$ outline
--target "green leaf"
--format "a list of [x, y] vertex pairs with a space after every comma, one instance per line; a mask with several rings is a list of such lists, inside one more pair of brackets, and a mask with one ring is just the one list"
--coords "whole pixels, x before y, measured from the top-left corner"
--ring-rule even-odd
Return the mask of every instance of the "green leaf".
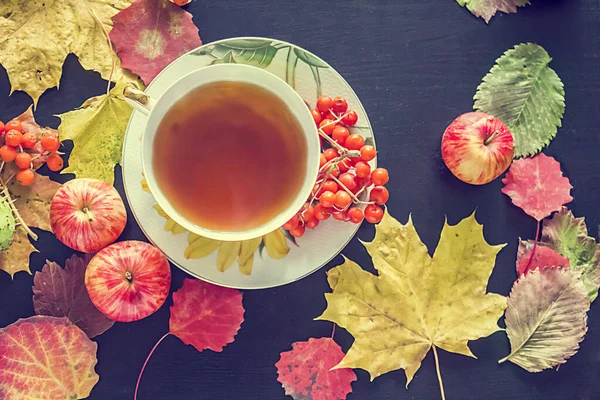
[[272, 43], [272, 41], [267, 39], [252, 38], [248, 39], [241, 39], [227, 40], [221, 44], [216, 44], [223, 46], [236, 49], [242, 49], [253, 50], [261, 48], [270, 46]]
[[0, 251], [4, 251], [8, 249], [11, 245], [13, 241], [16, 226], [16, 222], [11, 208], [7, 200], [4, 196], [0, 196]]
[[299, 48], [295, 47], [294, 52], [298, 58], [308, 65], [319, 68], [329, 68], [329, 65], [320, 59], [313, 55]]
[[502, 120], [509, 127], [515, 142], [515, 157], [521, 157], [536, 154], [553, 139], [561, 122], [565, 108], [563, 84], [558, 76], [548, 65], [551, 59], [546, 51], [539, 45], [529, 43], [518, 45], [506, 52], [496, 63], [480, 84], [474, 97], [474, 110], [488, 113]]
[[232, 46], [228, 41], [227, 44], [216, 44], [211, 52], [211, 55], [217, 58], [211, 64], [233, 63], [251, 65], [260, 68], [266, 68], [270, 65], [277, 53], [278, 49], [270, 45], [265, 46], [259, 43], [256, 45], [259, 47], [249, 48], [250, 47], [242, 48], [234, 43], [237, 47]]
[[286, 61], [285, 80], [291, 87], [295, 89], [296, 83], [295, 84], [296, 74], [296, 69], [299, 57], [298, 58], [295, 52], [290, 49]]
[[498, 10], [505, 13], [516, 13], [519, 6], [525, 6], [530, 4], [529, 0], [456, 0], [460, 5], [467, 8], [474, 16], [483, 18], [488, 23]]

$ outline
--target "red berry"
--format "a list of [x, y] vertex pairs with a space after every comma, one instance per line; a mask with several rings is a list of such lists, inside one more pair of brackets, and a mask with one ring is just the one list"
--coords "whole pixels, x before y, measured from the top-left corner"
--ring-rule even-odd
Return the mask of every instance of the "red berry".
[[327, 161], [329, 161], [339, 156], [338, 152], [335, 149], [331, 148], [327, 149], [323, 152], [323, 153]]
[[25, 152], [20, 152], [22, 153], [17, 154], [15, 159], [15, 163], [18, 168], [23, 169], [27, 169], [31, 167], [32, 158], [31, 155]]
[[368, 145], [364, 145], [360, 150], [361, 159], [366, 162], [370, 161], [375, 158], [376, 154], [376, 150], [375, 150], [374, 146]]
[[338, 177], [340, 175], [340, 171], [338, 167], [337, 166], [332, 170], [333, 171], [329, 174], [334, 177]]
[[320, 112], [318, 110], [312, 109], [314, 110], [310, 110], [310, 112], [314, 120], [317, 125], [318, 126], [322, 120], [323, 119]]
[[346, 209], [351, 203], [352, 205], [352, 199], [350, 195], [345, 191], [341, 190], [336, 193], [336, 195], [335, 206], [341, 209]]
[[336, 194], [332, 192], [328, 191], [324, 191], [319, 198], [319, 200], [320, 204], [324, 207], [331, 208], [335, 204], [336, 198]]
[[353, 191], [357, 188], [357, 183], [355, 179], [355, 176], [349, 173], [343, 173], [338, 179], [348, 190]]
[[283, 225], [283, 228], [286, 230], [290, 231], [294, 229], [298, 226], [299, 220], [298, 214], [295, 214], [290, 220]]
[[317, 227], [320, 221], [315, 217], [313, 217], [313, 218], [309, 220], [305, 223], [305, 227], [313, 229]]
[[352, 134], [347, 137], [345, 144], [345, 147], [350, 150], [359, 150], [363, 147], [365, 143], [365, 139], [359, 134]]
[[316, 104], [316, 108], [322, 113], [327, 112], [332, 108], [333, 104], [333, 100], [328, 96], [324, 95], [320, 97], [319, 97]]
[[37, 142], [37, 138], [35, 134], [31, 133], [25, 133], [23, 135], [20, 143], [23, 148], [29, 149], [34, 147]]
[[341, 173], [344, 173], [348, 171], [352, 167], [352, 163], [349, 159], [345, 159], [340, 162], [336, 165], [339, 167]]
[[320, 129], [326, 134], [331, 136], [335, 128], [335, 124], [332, 120], [328, 119], [324, 119], [320, 122], [319, 126], [319, 130]]
[[12, 120], [8, 122], [7, 122], [4, 128], [5, 131], [7, 132], [11, 130], [16, 130], [21, 133], [23, 132], [22, 125], [20, 121], [18, 120]]
[[351, 222], [357, 224], [361, 223], [363, 221], [364, 217], [363, 211], [358, 207], [351, 207], [347, 212], [348, 217]]
[[387, 170], [383, 168], [377, 168], [371, 172], [371, 182], [377, 186], [382, 186], [386, 184], [389, 180], [389, 175]]
[[333, 106], [331, 107], [336, 114], [340, 115], [346, 112], [348, 108], [348, 104], [346, 100], [342, 97], [338, 96], [333, 99]]
[[314, 214], [316, 219], [321, 220], [327, 220], [331, 215], [331, 209], [323, 206], [319, 203], [314, 206]]
[[376, 223], [380, 222], [383, 217], [384, 213], [382, 208], [379, 206], [374, 204], [370, 204], [365, 208], [364, 215], [365, 219], [370, 223]]
[[347, 220], [347, 210], [343, 210], [345, 211], [336, 211], [332, 213], [333, 218], [340, 221], [344, 221]]
[[307, 221], [313, 218], [314, 216], [314, 208], [313, 206], [309, 206], [307, 202], [303, 207], [303, 209], [301, 213], [301, 217], [303, 221]]
[[23, 186], [27, 186], [33, 183], [34, 179], [34, 174], [32, 170], [30, 169], [25, 169], [20, 171], [19, 171], [16, 176], [17, 181]]
[[357, 123], [358, 119], [358, 116], [356, 112], [351, 110], [351, 111], [346, 112], [341, 121], [346, 125], [349, 126], [353, 126]]
[[319, 197], [323, 192], [328, 191], [335, 193], [338, 191], [338, 185], [335, 181], [331, 180], [326, 180], [328, 181], [324, 182], [322, 187], [319, 193], [318, 192]]
[[389, 197], [389, 193], [387, 189], [383, 186], [375, 186], [371, 191], [369, 196], [369, 200], [371, 201], [375, 201], [377, 205], [382, 205], [386, 203], [388, 201]]
[[370, 176], [371, 170], [370, 165], [363, 161], [360, 161], [355, 164], [356, 176], [360, 178], [366, 178]]
[[60, 141], [58, 137], [55, 135], [46, 135], [41, 139], [41, 143], [42, 147], [45, 151], [51, 152], [55, 152], [59, 149], [60, 145]]
[[6, 144], [13, 147], [17, 147], [20, 145], [22, 137], [23, 136], [21, 132], [17, 130], [13, 129], [6, 131], [5, 140]]
[[346, 140], [346, 139], [349, 135], [349, 133], [348, 129], [342, 126], [336, 126], [333, 131], [332, 134], [332, 138], [339, 144], [343, 146]]
[[47, 157], [46, 164], [50, 170], [55, 172], [59, 171], [63, 168], [64, 164], [62, 157], [56, 154], [53, 154]]
[[321, 153], [320, 156], [319, 167], [321, 167], [326, 164], [327, 160], [328, 161], [323, 153]]
[[293, 229], [289, 231], [291, 235], [297, 238], [303, 236], [305, 232], [305, 226], [303, 225], [299, 225]]
[[6, 163], [11, 162], [15, 159], [17, 154], [15, 148], [5, 145], [0, 148], [0, 157], [4, 163], [5, 161]]

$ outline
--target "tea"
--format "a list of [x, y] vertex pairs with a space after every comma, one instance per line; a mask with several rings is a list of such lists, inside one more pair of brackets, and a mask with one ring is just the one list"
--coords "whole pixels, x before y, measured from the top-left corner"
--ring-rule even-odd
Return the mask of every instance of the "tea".
[[218, 82], [204, 85], [188, 93], [170, 108], [161, 121], [157, 130], [153, 150], [153, 167], [158, 185], [170, 204], [186, 219], [206, 229], [228, 231], [243, 231], [258, 227], [270, 221], [290, 206], [304, 182], [306, 173], [307, 143], [300, 124], [287, 105], [276, 95], [254, 84], [238, 82]]

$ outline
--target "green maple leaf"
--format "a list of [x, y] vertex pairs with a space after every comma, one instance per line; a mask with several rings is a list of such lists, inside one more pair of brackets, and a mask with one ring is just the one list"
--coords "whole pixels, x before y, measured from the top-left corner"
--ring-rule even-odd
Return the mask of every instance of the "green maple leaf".
[[525, 6], [530, 4], [529, 0], [456, 0], [460, 5], [467, 8], [474, 15], [482, 18], [488, 23], [498, 10], [505, 13], [517, 13], [517, 7]]
[[561, 122], [565, 107], [564, 98], [565, 94], [563, 85], [557, 74], [548, 65], [551, 60], [548, 54], [541, 46], [531, 43], [516, 45], [500, 57], [479, 86], [474, 97], [474, 109], [490, 114], [502, 120], [509, 128], [513, 136], [515, 144], [515, 157], [521, 157], [536, 154], [553, 139]]

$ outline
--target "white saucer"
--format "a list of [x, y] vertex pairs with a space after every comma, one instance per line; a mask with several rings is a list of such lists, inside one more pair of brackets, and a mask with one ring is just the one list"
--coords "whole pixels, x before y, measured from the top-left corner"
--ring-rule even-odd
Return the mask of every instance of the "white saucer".
[[[129, 204], [140, 227], [151, 242], [162, 250], [175, 265], [197, 278], [222, 286], [244, 289], [257, 289], [275, 287], [296, 281], [316, 271], [326, 264], [342, 250], [358, 230], [358, 225], [347, 222], [339, 222], [332, 218], [323, 222], [315, 229], [307, 229], [306, 234], [297, 240], [297, 245], [287, 239], [291, 251], [282, 259], [271, 259], [263, 247], [254, 254], [252, 271], [250, 275], [241, 274], [237, 261], [223, 273], [217, 269], [217, 250], [201, 259], [187, 259], [184, 255], [190, 236], [189, 232], [178, 229], [165, 230], [166, 219], [158, 214], [154, 207], [156, 203], [152, 195], [142, 185], [143, 176], [141, 162], [141, 137], [147, 118], [139, 112], [134, 111], [128, 125], [125, 137], [122, 160], [124, 187]], [[207, 44], [180, 57], [163, 70], [151, 83], [145, 91], [154, 98], [159, 98], [173, 82], [190, 71], [215, 63], [228, 62], [244, 63], [263, 68], [286, 80], [313, 108], [319, 95], [342, 96], [349, 102], [349, 109], [355, 110], [359, 117], [357, 127], [351, 129], [351, 133], [359, 133], [374, 144], [374, 138], [368, 118], [357, 96], [345, 80], [325, 62], [308, 51], [289, 43], [267, 38], [233, 38]], [[376, 167], [376, 159], [371, 162], [372, 169]], [[173, 228], [172, 221], [166, 228]]]

